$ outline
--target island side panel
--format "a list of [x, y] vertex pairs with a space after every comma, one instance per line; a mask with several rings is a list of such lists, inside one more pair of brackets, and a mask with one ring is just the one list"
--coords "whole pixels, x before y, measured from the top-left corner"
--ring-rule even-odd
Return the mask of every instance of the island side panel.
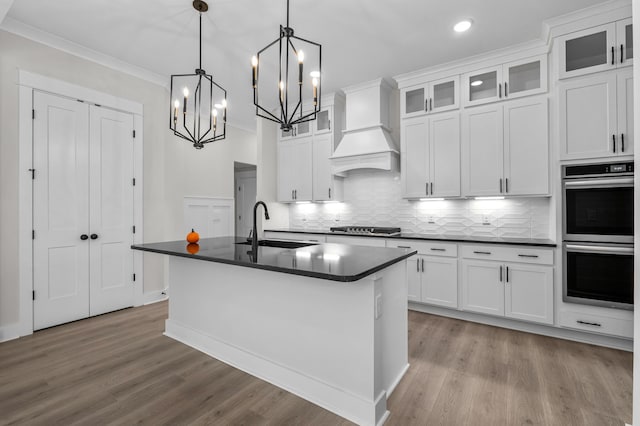
[[[406, 289], [397, 272], [393, 273], [393, 278], [383, 279], [389, 271], [401, 271], [404, 260], [374, 275], [381, 278], [381, 290], [392, 295], [394, 282], [405, 301], [404, 323], [393, 315], [384, 314], [375, 320], [375, 282], [373, 276], [351, 283], [338, 282], [245, 267], [176, 257], [170, 259], [171, 296], [166, 334], [228, 363], [295, 393], [360, 424], [376, 424], [381, 420], [379, 412], [386, 412], [386, 392], [380, 400], [381, 383], [376, 386], [374, 372], [378, 355], [388, 350], [386, 343], [376, 352], [375, 335], [394, 343], [387, 335], [389, 327], [406, 337]], [[396, 349], [401, 355], [387, 355], [389, 359], [406, 358], [406, 339], [404, 346]], [[383, 297], [383, 310], [395, 297]], [[390, 373], [382, 369], [382, 388]], [[395, 326], [382, 326], [395, 318]], [[387, 369], [397, 376], [395, 367]], [[398, 331], [399, 324], [404, 324], [404, 330]]]

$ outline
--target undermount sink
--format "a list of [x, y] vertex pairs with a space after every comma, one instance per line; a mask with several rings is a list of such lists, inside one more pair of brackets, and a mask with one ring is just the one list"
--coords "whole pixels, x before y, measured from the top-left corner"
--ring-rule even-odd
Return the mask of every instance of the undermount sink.
[[[309, 246], [313, 245], [317, 245], [317, 243], [307, 242], [288, 241], [270, 240], [259, 240], [258, 243], [259, 246], [274, 247], [278, 248], [295, 249]], [[251, 245], [251, 241], [244, 242], [237, 243], [235, 244], [244, 245]]]

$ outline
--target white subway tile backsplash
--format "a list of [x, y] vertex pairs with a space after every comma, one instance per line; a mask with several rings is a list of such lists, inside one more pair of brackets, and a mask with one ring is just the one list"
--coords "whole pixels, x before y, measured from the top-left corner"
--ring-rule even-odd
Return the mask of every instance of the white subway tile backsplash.
[[449, 235], [530, 238], [550, 238], [550, 198], [519, 198], [499, 200], [455, 200], [433, 201], [409, 201], [402, 198], [400, 177], [399, 173], [375, 171], [360, 171], [352, 174], [344, 180], [344, 203], [294, 204], [290, 205], [290, 227], [297, 229], [327, 229], [333, 226], [360, 225], [385, 226], [400, 226], [404, 232], [432, 234], [445, 234]]

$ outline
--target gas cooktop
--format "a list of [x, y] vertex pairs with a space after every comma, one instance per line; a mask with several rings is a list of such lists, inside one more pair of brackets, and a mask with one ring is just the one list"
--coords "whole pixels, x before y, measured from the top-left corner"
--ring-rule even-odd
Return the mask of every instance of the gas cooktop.
[[331, 227], [330, 232], [341, 233], [356, 235], [370, 235], [389, 236], [393, 236], [400, 235], [401, 231], [400, 227], [384, 227], [362, 226], [344, 226], [340, 227]]

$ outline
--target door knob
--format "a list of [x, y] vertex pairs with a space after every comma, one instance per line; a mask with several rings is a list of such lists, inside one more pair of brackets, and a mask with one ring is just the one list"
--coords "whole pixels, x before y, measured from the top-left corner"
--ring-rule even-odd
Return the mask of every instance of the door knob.
[[98, 237], [98, 235], [96, 234], [91, 234], [90, 238], [93, 240], [97, 239]]
[[89, 237], [88, 235], [84, 234], [83, 233], [80, 237], [81, 241], [82, 239], [83, 241], [88, 239]]

